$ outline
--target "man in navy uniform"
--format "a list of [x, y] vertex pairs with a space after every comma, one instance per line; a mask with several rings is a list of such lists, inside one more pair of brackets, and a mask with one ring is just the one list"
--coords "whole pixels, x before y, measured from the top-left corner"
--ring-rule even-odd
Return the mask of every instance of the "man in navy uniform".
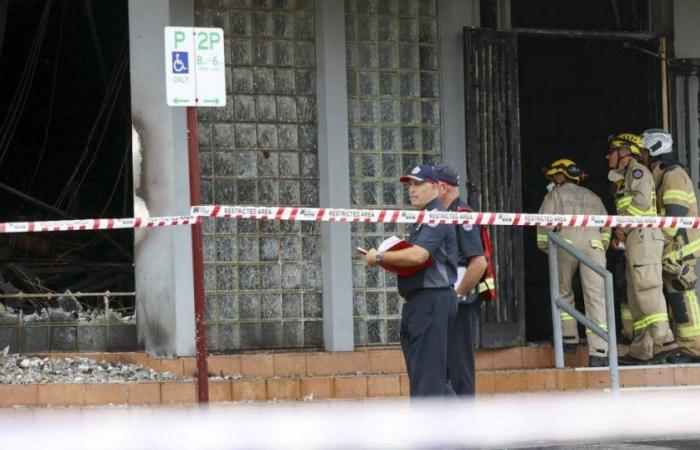
[[[455, 395], [447, 383], [447, 355], [448, 321], [455, 314], [456, 296], [453, 285], [456, 280], [456, 236], [452, 224], [416, 224], [408, 239], [414, 245], [400, 250], [383, 253], [371, 248], [365, 256], [365, 263], [372, 266], [382, 263], [403, 267], [419, 266], [432, 259], [431, 264], [407, 277], [398, 277], [398, 292], [405, 300], [402, 309], [400, 339], [408, 371], [411, 397]], [[445, 210], [438, 197], [439, 178], [432, 166], [424, 164], [416, 167], [399, 180], [403, 183], [407, 183], [411, 205], [420, 210]]]
[[[448, 377], [452, 387], [458, 396], [473, 396], [475, 392], [475, 365], [474, 361], [475, 329], [481, 303], [478, 285], [487, 267], [479, 226], [457, 225], [455, 228], [457, 241], [458, 263], [458, 280], [455, 285], [455, 289], [459, 303], [457, 315], [449, 324], [448, 345]], [[468, 204], [460, 198], [459, 187], [460, 176], [452, 167], [442, 164], [434, 166], [439, 178], [439, 198], [443, 206], [449, 211], [470, 211]]]

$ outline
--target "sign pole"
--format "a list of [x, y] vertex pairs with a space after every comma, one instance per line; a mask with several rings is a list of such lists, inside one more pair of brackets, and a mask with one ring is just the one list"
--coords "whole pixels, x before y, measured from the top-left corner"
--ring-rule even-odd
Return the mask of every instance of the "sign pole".
[[[203, 260], [201, 223], [198, 219], [191, 227], [194, 289], [194, 304], [197, 362], [197, 374], [198, 402], [205, 405], [209, 400], [207, 354], [205, 308], [203, 274]], [[200, 176], [199, 153], [197, 126], [197, 109], [193, 106], [187, 106], [188, 145], [190, 200], [192, 205], [200, 205]]]
[[[164, 27], [166, 101], [169, 106], [178, 107], [187, 106], [187, 130], [190, 194], [190, 204], [194, 206], [200, 204], [200, 180], [199, 151], [197, 127], [197, 106], [225, 107], [226, 101], [225, 56], [224, 31], [220, 28]], [[209, 401], [207, 357], [205, 299], [201, 224], [198, 219], [191, 227], [192, 237], [192, 248], [195, 327], [196, 337], [198, 402], [203, 405]]]

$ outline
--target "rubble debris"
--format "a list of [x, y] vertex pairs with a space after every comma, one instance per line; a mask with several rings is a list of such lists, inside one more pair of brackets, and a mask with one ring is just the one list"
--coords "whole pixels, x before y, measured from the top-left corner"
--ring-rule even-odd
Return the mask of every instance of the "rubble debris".
[[56, 298], [56, 302], [58, 307], [68, 312], [72, 312], [79, 313], [83, 311], [83, 307], [77, 299], [73, 296], [72, 296], [70, 291], [66, 291], [65, 295]]
[[230, 375], [232, 374], [223, 375], [225, 374], [214, 375], [210, 372], [208, 377], [210, 381], [222, 381], [233, 380], [237, 380], [242, 378], [242, 374], [236, 374]]
[[104, 310], [99, 309], [95, 309], [78, 315], [78, 323], [103, 323], [107, 322], [114, 323], [135, 323], [135, 315], [122, 315], [119, 311], [110, 310], [107, 318]]
[[0, 384], [35, 384], [58, 383], [121, 383], [133, 381], [176, 381], [187, 379], [168, 372], [160, 373], [138, 364], [115, 363], [107, 361], [98, 361], [82, 357], [68, 358], [48, 358], [36, 357], [13, 354], [9, 355], [6, 348], [0, 355]]
[[[27, 261], [7, 262], [0, 259], [0, 304], [0, 315], [7, 313], [11, 315], [0, 318], [1, 323], [43, 322], [62, 323], [86, 323], [97, 322], [130, 323], [134, 321], [123, 318], [134, 313], [134, 297], [130, 293], [133, 287], [129, 285], [126, 291], [118, 291], [113, 297], [110, 288], [128, 283], [128, 278], [123, 274], [131, 268], [122, 264], [100, 263], [89, 263], [85, 261], [72, 261], [64, 263], [45, 261], [30, 268]], [[11, 250], [0, 245], [0, 255]], [[12, 321], [14, 314], [20, 314], [19, 321]], [[29, 319], [23, 321], [23, 316]], [[99, 310], [108, 311], [100, 313]]]
[[106, 322], [118, 324], [135, 324], [135, 314], [123, 314], [119, 311], [110, 309], [107, 316], [104, 309], [95, 308], [88, 311], [81, 308], [80, 311], [68, 310], [61, 307], [55, 308], [43, 308], [36, 312], [29, 314], [20, 314], [20, 311], [10, 307], [0, 311], [0, 324], [17, 324], [56, 323], [75, 323], [86, 324], [93, 323], [97, 324]]
[[39, 323], [48, 322], [49, 317], [46, 309], [41, 309], [38, 313], [34, 313], [27, 315], [23, 316], [23, 323]]
[[47, 311], [51, 322], [67, 323], [76, 322], [77, 320], [77, 315], [71, 312], [63, 310], [62, 308], [48, 308], [41, 311]]

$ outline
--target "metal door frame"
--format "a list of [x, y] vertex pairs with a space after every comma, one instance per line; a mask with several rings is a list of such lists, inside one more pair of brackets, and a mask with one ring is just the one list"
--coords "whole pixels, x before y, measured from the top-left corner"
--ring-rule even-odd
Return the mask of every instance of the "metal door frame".
[[[517, 41], [514, 33], [465, 27], [463, 31], [464, 53], [467, 179], [477, 187], [480, 200], [474, 204], [475, 208], [510, 212], [522, 209], [521, 168], [520, 161], [519, 104], [517, 65]], [[482, 305], [482, 317], [479, 325], [478, 342], [481, 347], [498, 347], [523, 345], [525, 338], [524, 279], [522, 271], [517, 269], [523, 262], [523, 232], [519, 227], [511, 229], [500, 227], [491, 231], [493, 243], [498, 297], [497, 301]], [[491, 145], [491, 149], [482, 148], [483, 143]], [[505, 119], [500, 124], [494, 117]], [[489, 135], [481, 136], [483, 130]], [[500, 183], [496, 188], [495, 179]]]

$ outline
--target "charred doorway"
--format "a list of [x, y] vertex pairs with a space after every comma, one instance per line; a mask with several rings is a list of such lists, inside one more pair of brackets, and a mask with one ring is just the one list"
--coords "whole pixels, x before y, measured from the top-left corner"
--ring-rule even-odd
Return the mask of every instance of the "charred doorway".
[[[0, 32], [0, 65], [3, 74], [0, 86], [0, 207], [3, 222], [118, 217], [128, 217], [133, 214], [127, 1], [4, 0]], [[73, 232], [0, 235], [0, 265], [3, 297], [0, 301], [0, 349], [9, 346], [11, 352], [124, 350], [136, 348], [136, 334], [133, 316], [134, 298], [128, 295], [134, 288], [132, 230], [103, 232]], [[9, 298], [17, 292], [35, 295], [30, 298]]]
[[[578, 38], [521, 34], [518, 39], [523, 202], [523, 211], [536, 212], [546, 192], [547, 181], [541, 169], [556, 159], [565, 158], [574, 160], [588, 175], [585, 185], [601, 196], [609, 212], [615, 213], [607, 175], [607, 162], [604, 158], [607, 148], [607, 135], [625, 132], [640, 133], [644, 128], [661, 127], [659, 60], [648, 53], [657, 51], [658, 41]], [[551, 319], [546, 255], [537, 249], [535, 228], [527, 228], [524, 235], [526, 311], [526, 329], [528, 341], [551, 338]], [[608, 268], [613, 271], [619, 255], [608, 252]], [[577, 294], [577, 307], [583, 308], [580, 290]]]

